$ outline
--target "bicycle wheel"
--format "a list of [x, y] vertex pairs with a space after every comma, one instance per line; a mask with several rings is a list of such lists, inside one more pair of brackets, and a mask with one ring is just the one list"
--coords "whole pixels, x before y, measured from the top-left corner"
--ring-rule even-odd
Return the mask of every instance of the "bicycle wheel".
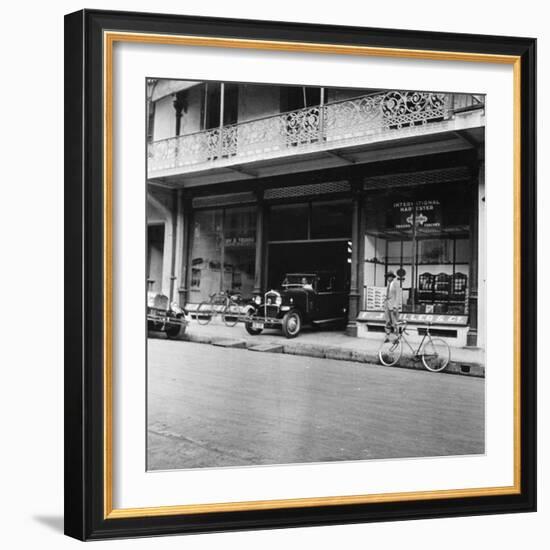
[[432, 372], [439, 372], [445, 369], [450, 360], [450, 347], [445, 340], [438, 338], [429, 338], [422, 350], [421, 357], [425, 368]]
[[226, 326], [231, 327], [235, 326], [239, 320], [240, 310], [238, 305], [234, 301], [229, 301], [222, 313], [222, 318]]
[[400, 338], [382, 343], [378, 352], [378, 356], [381, 363], [386, 366], [392, 366], [396, 364], [399, 360], [401, 356], [402, 352], [402, 342]]
[[212, 319], [214, 311], [214, 305], [210, 302], [203, 302], [199, 304], [199, 305], [196, 311], [196, 318], [197, 322], [201, 325], [207, 325]]

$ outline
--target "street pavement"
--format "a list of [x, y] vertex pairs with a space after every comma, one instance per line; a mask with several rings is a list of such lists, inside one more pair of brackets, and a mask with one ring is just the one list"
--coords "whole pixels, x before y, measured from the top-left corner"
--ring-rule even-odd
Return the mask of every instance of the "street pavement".
[[353, 362], [291, 355], [253, 352], [245, 349], [231, 349], [190, 342], [148, 339], [148, 470], [395, 458], [478, 454], [484, 453], [484, 379], [384, 367]]

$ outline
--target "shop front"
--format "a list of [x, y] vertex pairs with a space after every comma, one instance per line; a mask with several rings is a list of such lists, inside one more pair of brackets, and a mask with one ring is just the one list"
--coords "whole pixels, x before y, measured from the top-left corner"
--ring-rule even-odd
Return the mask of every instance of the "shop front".
[[[213, 208], [194, 208], [192, 214], [188, 285], [186, 305], [191, 311], [197, 304], [208, 299], [212, 294], [229, 290], [246, 298], [280, 286], [286, 273], [329, 271], [334, 272], [339, 280], [344, 282], [344, 288], [349, 289], [351, 240], [351, 200], [347, 198], [316, 200], [305, 197], [291, 197], [269, 199], [269, 195], [263, 202], [255, 199], [248, 205], [219, 205]], [[285, 193], [289, 195], [298, 192], [298, 187]], [[221, 203], [232, 199], [224, 197], [217, 200]], [[217, 197], [210, 197], [209, 202], [215, 202]]]
[[329, 271], [335, 273], [339, 281], [344, 281], [344, 288], [349, 289], [350, 274], [351, 218], [351, 202], [348, 198], [338, 200], [310, 200], [299, 202], [272, 204], [267, 206], [268, 218], [266, 246], [266, 287], [277, 288], [283, 280], [286, 273]]
[[366, 229], [364, 237], [365, 254], [363, 306], [358, 318], [360, 336], [373, 337], [383, 329], [384, 319], [385, 275], [390, 270], [396, 274], [402, 290], [401, 319], [409, 321], [413, 336], [421, 337], [428, 323], [432, 324], [431, 332], [445, 337], [456, 346], [468, 345], [468, 334], [477, 327], [477, 281], [478, 265], [477, 240], [478, 183], [466, 169], [440, 170], [439, 181], [430, 183], [436, 174], [432, 174], [424, 179], [417, 174], [412, 177], [385, 178], [385, 185], [375, 189], [374, 180], [366, 183], [371, 186], [365, 196], [364, 211]]
[[212, 294], [227, 290], [238, 292], [245, 296], [251, 296], [254, 290], [256, 243], [256, 205], [223, 207], [194, 210], [193, 217], [190, 257], [190, 273], [188, 302], [196, 304], [208, 300]]
[[[212, 194], [179, 196], [175, 228], [174, 256], [170, 256], [170, 247], [164, 247], [164, 266], [173, 265], [175, 283], [165, 288], [190, 312], [215, 293], [230, 291], [248, 299], [280, 286], [287, 273], [332, 272], [348, 297], [348, 319], [347, 334], [367, 338], [381, 339], [384, 328], [384, 301], [386, 290], [386, 273], [391, 270], [396, 274], [402, 291], [401, 318], [409, 322], [411, 339], [421, 338], [429, 322], [432, 333], [445, 337], [454, 346], [479, 345], [480, 318], [478, 304], [484, 288], [483, 254], [479, 253], [481, 216], [484, 211], [484, 196], [480, 165], [473, 163], [467, 166], [450, 167], [368, 177], [355, 171], [353, 178], [266, 188], [261, 191], [241, 191], [220, 195]], [[154, 264], [159, 230], [150, 225], [150, 273], [155, 275]], [[166, 280], [160, 273], [150, 279]]]

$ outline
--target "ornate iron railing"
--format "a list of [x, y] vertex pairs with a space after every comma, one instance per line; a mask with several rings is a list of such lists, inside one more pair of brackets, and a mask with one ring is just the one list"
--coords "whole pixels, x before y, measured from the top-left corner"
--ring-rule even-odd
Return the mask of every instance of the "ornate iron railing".
[[259, 158], [267, 158], [286, 152], [290, 154], [304, 148], [321, 149], [349, 141], [356, 141], [382, 133], [420, 126], [449, 119], [458, 110], [481, 108], [485, 105], [483, 96], [422, 92], [388, 91], [296, 110], [253, 120], [157, 141], [150, 144], [148, 154], [149, 174], [163, 170], [202, 164], [211, 164], [221, 160], [233, 159], [237, 162], [244, 162]]

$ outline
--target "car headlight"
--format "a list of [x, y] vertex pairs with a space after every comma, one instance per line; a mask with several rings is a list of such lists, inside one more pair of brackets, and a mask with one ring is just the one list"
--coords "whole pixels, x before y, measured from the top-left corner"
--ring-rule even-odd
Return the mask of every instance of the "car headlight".
[[261, 296], [258, 295], [254, 297], [254, 300], [253, 300], [256, 305], [260, 305], [261, 303]]
[[282, 298], [281, 296], [277, 296], [276, 301], [275, 299], [275, 304], [280, 307], [282, 303]]
[[184, 310], [175, 302], [172, 302], [170, 305], [172, 311], [177, 314], [184, 314]]

